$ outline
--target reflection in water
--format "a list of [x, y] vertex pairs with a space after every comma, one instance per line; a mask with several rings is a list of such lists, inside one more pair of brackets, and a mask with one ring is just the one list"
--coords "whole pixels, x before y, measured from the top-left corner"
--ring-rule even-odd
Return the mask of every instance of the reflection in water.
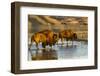
[[57, 54], [55, 50], [51, 49], [42, 49], [38, 50], [34, 50], [36, 51], [34, 53], [33, 51], [31, 56], [33, 57], [31, 57], [33, 61], [34, 60], [51, 60], [58, 59], [57, 56]]
[[73, 59], [77, 58], [78, 59], [83, 58], [87, 58], [88, 56], [88, 46], [87, 42], [81, 41], [82, 42], [77, 41], [79, 42], [75, 41], [74, 40], [74, 45], [73, 46], [71, 45], [67, 47], [66, 48], [66, 44], [62, 46], [57, 46], [59, 47], [58, 51], [60, 49], [62, 50], [57, 52], [58, 58], [59, 59]]
[[64, 43], [64, 45], [61, 45], [61, 44], [53, 46], [52, 49], [48, 48], [48, 47], [45, 49], [42, 48], [40, 44], [39, 47], [41, 49], [37, 50], [36, 49], [35, 44], [32, 45], [30, 52], [28, 58], [29, 56], [29, 60], [50, 60], [65, 59], [73, 59], [78, 58], [76, 59], [83, 58], [87, 58], [88, 56], [88, 43], [85, 41], [74, 41], [74, 43], [72, 46], [69, 41], [69, 46], [65, 46], [68, 44]]

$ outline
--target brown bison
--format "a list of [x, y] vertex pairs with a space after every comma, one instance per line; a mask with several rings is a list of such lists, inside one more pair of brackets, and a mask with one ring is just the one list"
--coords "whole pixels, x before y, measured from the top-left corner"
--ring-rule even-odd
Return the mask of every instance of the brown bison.
[[71, 40], [72, 42], [72, 46], [73, 44], [73, 40], [76, 40], [77, 38], [77, 34], [73, 32], [73, 31], [69, 29], [70, 30], [64, 30], [59, 32], [59, 37], [61, 40], [61, 41], [63, 45], [63, 41], [66, 40], [67, 42], [67, 47], [68, 45], [68, 41]]
[[31, 40], [30, 48], [31, 47], [33, 42], [35, 42], [37, 49], [39, 49], [38, 46], [38, 45], [41, 41], [43, 44], [46, 40], [46, 36], [44, 34], [40, 33], [34, 33], [36, 34], [32, 35]]
[[38, 46], [40, 42], [42, 43], [42, 47], [45, 48], [48, 44], [52, 49], [53, 44], [54, 46], [55, 44], [56, 43], [58, 39], [58, 35], [52, 31], [50, 30], [45, 30], [38, 32], [33, 35], [32, 34], [31, 41], [31, 45], [29, 46], [32, 46], [32, 43], [35, 42], [36, 44], [37, 49], [39, 49]]

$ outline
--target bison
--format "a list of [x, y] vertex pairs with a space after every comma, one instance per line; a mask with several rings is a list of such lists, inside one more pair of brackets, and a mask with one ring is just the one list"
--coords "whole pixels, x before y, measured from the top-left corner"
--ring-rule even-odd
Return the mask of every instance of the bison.
[[71, 30], [70, 29], [68, 30], [64, 30], [59, 32], [59, 37], [61, 40], [61, 41], [63, 45], [63, 41], [66, 40], [67, 42], [67, 47], [68, 45], [68, 41], [71, 40], [72, 42], [72, 46], [73, 44], [73, 40], [76, 40], [77, 38], [77, 34]]
[[31, 37], [31, 42], [30, 46], [32, 46], [32, 44], [34, 41], [38, 50], [40, 48], [38, 46], [40, 42], [42, 43], [42, 47], [45, 48], [48, 44], [52, 49], [52, 46], [56, 44], [58, 40], [59, 36], [58, 38], [58, 34], [53, 32], [54, 31], [48, 30], [42, 30], [44, 31], [40, 31], [36, 33], [34, 33]]

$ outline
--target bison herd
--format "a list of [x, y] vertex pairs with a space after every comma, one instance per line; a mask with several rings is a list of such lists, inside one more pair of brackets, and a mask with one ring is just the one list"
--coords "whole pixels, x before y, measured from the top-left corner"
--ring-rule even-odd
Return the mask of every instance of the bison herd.
[[[66, 39], [67, 43], [69, 40], [72, 41], [72, 45], [73, 44], [73, 40], [76, 40], [77, 38], [77, 34], [76, 33], [69, 29], [66, 30], [63, 30], [59, 32], [55, 32], [51, 30], [45, 30], [34, 33], [31, 37], [31, 42], [30, 47], [31, 47], [33, 42], [35, 42], [37, 50], [38, 49], [39, 49], [38, 45], [41, 43], [42, 43], [42, 47], [45, 48], [47, 48], [45, 47], [49, 45], [52, 49], [52, 47], [53, 45], [58, 44], [58, 41], [61, 40], [63, 46], [63, 43]], [[68, 43], [67, 44], [68, 46]]]

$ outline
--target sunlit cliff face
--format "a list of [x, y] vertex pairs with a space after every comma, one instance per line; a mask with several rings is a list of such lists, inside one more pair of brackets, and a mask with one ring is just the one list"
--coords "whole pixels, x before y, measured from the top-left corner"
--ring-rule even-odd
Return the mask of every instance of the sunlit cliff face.
[[32, 15], [28, 17], [32, 18], [30, 19], [35, 19], [36, 20], [40, 23], [44, 25], [46, 25], [48, 23], [40, 17], [38, 16]]
[[60, 17], [56, 16], [50, 16], [36, 15], [28, 15], [28, 27], [29, 33], [30, 33], [34, 32], [32, 33], [39, 31], [47, 29], [55, 31], [61, 31], [59, 30], [69, 29], [69, 28], [73, 30], [77, 30], [77, 32], [80, 28], [80, 30], [84, 30], [87, 31], [87, 27], [88, 23], [86, 22], [88, 22], [88, 18], [86, 17], [77, 17], [63, 16], [58, 16]]
[[49, 23], [53, 23], [55, 25], [61, 25], [61, 22], [60, 21], [49, 16], [43, 16]]

